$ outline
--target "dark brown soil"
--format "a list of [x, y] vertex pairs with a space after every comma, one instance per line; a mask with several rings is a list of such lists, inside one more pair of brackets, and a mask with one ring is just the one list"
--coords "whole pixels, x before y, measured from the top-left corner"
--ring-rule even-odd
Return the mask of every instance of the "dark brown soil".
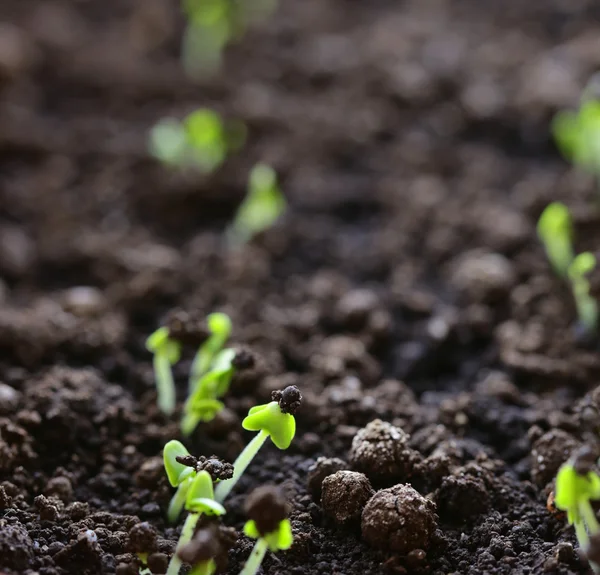
[[[198, 429], [188, 444], [191, 454], [234, 459], [250, 436], [239, 425], [249, 406], [269, 400], [273, 390], [296, 384], [304, 395], [296, 439], [286, 453], [267, 446], [227, 501], [226, 524], [241, 530], [245, 495], [261, 484], [281, 485], [290, 499], [295, 543], [290, 551], [266, 556], [265, 575], [585, 573], [572, 531], [546, 503], [557, 468], [581, 443], [594, 441], [600, 427], [599, 354], [576, 336], [570, 293], [552, 273], [535, 235], [535, 220], [549, 200], [567, 201], [577, 218], [577, 249], [598, 249], [600, 216], [593, 204], [594, 186], [560, 159], [549, 137], [548, 122], [557, 109], [575, 104], [582, 86], [600, 64], [597, 30], [600, 6], [595, 0], [478, 2], [466, 0], [283, 0], [276, 15], [229, 50], [220, 76], [196, 85], [185, 79], [177, 56], [183, 22], [176, 3], [169, 0], [1, 0], [0, 11], [0, 567], [6, 574], [115, 574], [118, 565], [132, 563], [140, 533], [152, 538], [153, 565], [164, 565], [181, 529], [167, 526], [164, 513], [171, 493], [159, 458], [165, 441], [179, 437], [177, 419], [168, 420], [157, 411], [151, 362], [143, 341], [176, 308], [197, 318], [219, 309], [233, 318], [233, 343], [251, 352], [256, 365], [234, 381], [222, 415]], [[307, 472], [319, 456], [340, 458], [328, 468], [370, 472], [352, 467], [350, 449], [356, 432], [376, 418], [402, 429], [402, 444], [374, 457], [391, 458], [370, 481], [375, 490], [406, 482], [436, 503], [437, 530], [427, 534], [428, 548], [401, 556], [363, 542], [358, 520], [343, 529], [323, 513], [313, 471], [310, 490]], [[153, 161], [146, 152], [147, 131], [160, 117], [184, 114], [203, 104], [248, 123], [248, 144], [211, 177], [172, 174]], [[285, 220], [237, 253], [226, 251], [222, 234], [243, 195], [249, 168], [261, 160], [277, 169], [291, 206]], [[237, 574], [254, 543], [241, 534], [229, 554], [228, 574]], [[175, 369], [183, 401], [192, 352]]]

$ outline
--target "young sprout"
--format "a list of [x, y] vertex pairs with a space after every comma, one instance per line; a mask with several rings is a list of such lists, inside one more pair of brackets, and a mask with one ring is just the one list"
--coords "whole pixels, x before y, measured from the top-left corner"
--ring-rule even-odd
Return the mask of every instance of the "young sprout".
[[567, 160], [580, 167], [597, 178], [600, 178], [600, 102], [592, 93], [585, 93], [578, 111], [561, 111], [554, 117], [552, 125], [553, 135], [560, 150]]
[[171, 368], [180, 358], [181, 348], [180, 344], [176, 341], [170, 338], [169, 331], [167, 327], [161, 327], [148, 337], [146, 344], [146, 348], [154, 354], [153, 363], [158, 395], [158, 405], [162, 412], [168, 415], [172, 414], [175, 408], [176, 397], [175, 390]]
[[178, 575], [182, 562], [178, 553], [192, 538], [197, 523], [201, 515], [218, 516], [225, 514], [225, 510], [221, 504], [214, 500], [213, 481], [212, 477], [205, 469], [198, 472], [189, 485], [185, 501], [185, 507], [189, 512], [183, 527], [176, 547], [176, 551], [169, 564], [166, 575]]
[[214, 360], [212, 368], [199, 379], [194, 390], [187, 400], [184, 406], [184, 413], [181, 424], [182, 433], [186, 436], [192, 433], [200, 421], [211, 421], [224, 406], [222, 402], [218, 399], [227, 393], [231, 379], [235, 371], [234, 362], [237, 353], [231, 348], [220, 351]]
[[273, 391], [272, 396], [273, 401], [267, 404], [256, 406], [250, 409], [248, 415], [242, 422], [242, 427], [249, 431], [258, 431], [258, 433], [244, 449], [234, 463], [234, 472], [232, 478], [221, 482], [217, 485], [215, 493], [217, 501], [222, 502], [234, 487], [252, 460], [269, 437], [277, 448], [284, 450], [288, 448], [295, 434], [296, 426], [294, 415], [300, 406], [302, 398], [300, 392], [296, 386], [288, 386], [282, 391]]
[[195, 469], [179, 461], [180, 459], [190, 457], [189, 452], [182, 443], [176, 440], [171, 440], [165, 446], [163, 452], [163, 460], [168, 479], [172, 487], [176, 487], [177, 489], [169, 504], [167, 515], [168, 521], [172, 523], [176, 522], [184, 506], [189, 488], [196, 474]]
[[286, 209], [286, 201], [278, 185], [276, 172], [270, 167], [264, 164], [258, 164], [252, 170], [249, 180], [248, 193], [239, 207], [235, 218], [228, 231], [229, 240], [234, 244], [242, 244], [247, 242], [255, 235], [271, 227]]
[[573, 229], [571, 217], [568, 207], [559, 202], [553, 202], [546, 207], [539, 219], [537, 225], [537, 232], [538, 236], [544, 245], [547, 256], [553, 268], [558, 275], [566, 278], [568, 273], [568, 269], [572, 262], [574, 257], [572, 245]]
[[200, 379], [210, 368], [217, 355], [222, 349], [230, 335], [232, 330], [232, 323], [228, 315], [223, 313], [213, 313], [208, 315], [206, 321], [210, 335], [200, 347], [194, 359], [191, 370], [190, 379], [190, 393], [192, 393]]
[[194, 167], [205, 173], [210, 173], [219, 167], [225, 160], [228, 150], [239, 145], [239, 135], [233, 133], [241, 130], [237, 127], [230, 132], [216, 112], [208, 109], [198, 109], [190, 114], [181, 122], [172, 118], [163, 119], [151, 130], [149, 147], [152, 155], [169, 166], [182, 168], [187, 167]]
[[257, 540], [254, 549], [239, 575], [255, 575], [258, 571], [267, 550], [274, 552], [289, 549], [293, 542], [293, 537], [290, 522], [287, 518], [288, 506], [278, 489], [271, 486], [264, 486], [254, 490], [248, 498], [246, 504], [246, 512], [249, 518], [244, 527], [244, 533], [249, 537]]
[[586, 276], [593, 271], [596, 265], [596, 258], [591, 252], [583, 252], [575, 257], [568, 270], [568, 275], [571, 282], [572, 289], [577, 309], [579, 320], [587, 333], [590, 334], [596, 333], [598, 313], [598, 308], [596, 300], [590, 294], [590, 283]]
[[[567, 512], [567, 520], [570, 525], [574, 525], [577, 538], [580, 546], [586, 552], [590, 542], [590, 536], [600, 533], [600, 528], [590, 501], [600, 500], [600, 478], [589, 463], [582, 465], [576, 456], [561, 466], [556, 478], [555, 497], [555, 504], [557, 508]], [[599, 573], [597, 566], [592, 564], [595, 573]], [[589, 457], [587, 452], [583, 457]]]

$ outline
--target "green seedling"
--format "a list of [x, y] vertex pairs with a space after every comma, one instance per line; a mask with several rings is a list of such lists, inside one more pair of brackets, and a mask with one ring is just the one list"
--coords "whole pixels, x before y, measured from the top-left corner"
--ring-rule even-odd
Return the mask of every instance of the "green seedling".
[[206, 321], [210, 335], [200, 347], [194, 359], [191, 370], [190, 379], [190, 394], [193, 393], [201, 377], [208, 372], [218, 353], [221, 352], [232, 331], [232, 324], [229, 316], [223, 313], [213, 313], [208, 315]]
[[566, 159], [594, 176], [600, 179], [600, 101], [593, 97], [588, 97], [585, 92], [578, 110], [574, 111], [561, 111], [553, 118], [552, 129], [555, 140], [561, 152]]
[[225, 514], [225, 510], [221, 504], [214, 500], [213, 481], [209, 473], [203, 470], [197, 473], [194, 478], [190, 482], [185, 501], [185, 507], [189, 514], [185, 522], [173, 556], [168, 566], [167, 575], [178, 575], [182, 562], [178, 555], [177, 551], [179, 550], [191, 540], [198, 521], [201, 515], [218, 516]]
[[[590, 536], [600, 532], [600, 528], [590, 501], [600, 500], [600, 477], [593, 470], [583, 474], [578, 473], [572, 461], [569, 461], [561, 466], [556, 478], [555, 499], [555, 504], [557, 508], [567, 512], [567, 519], [569, 524], [574, 526], [579, 545], [584, 551], [588, 549]], [[595, 573], [600, 573], [597, 565], [591, 564]]]
[[596, 301], [590, 294], [590, 283], [586, 276], [593, 271], [596, 265], [596, 258], [591, 252], [583, 252], [575, 257], [568, 269], [568, 273], [577, 309], [579, 320], [587, 333], [592, 334], [596, 332], [598, 315], [598, 306]]
[[200, 109], [191, 113], [181, 122], [172, 118], [161, 120], [152, 130], [150, 134], [150, 151], [152, 155], [168, 166], [180, 168], [193, 167], [204, 173], [210, 173], [217, 169], [224, 161], [229, 150], [238, 146], [238, 141], [244, 135], [237, 135], [233, 136], [233, 132], [240, 131], [240, 127], [235, 127], [230, 130], [224, 124], [220, 116], [214, 111], [207, 109]]
[[544, 245], [547, 256], [553, 268], [558, 275], [565, 278], [567, 277], [569, 267], [573, 261], [574, 257], [572, 245], [573, 235], [573, 229], [571, 216], [567, 207], [563, 204], [559, 202], [553, 202], [546, 207], [539, 219], [537, 225], [537, 232], [538, 236]]
[[170, 338], [168, 329], [165, 327], [161, 327], [148, 337], [146, 344], [146, 348], [153, 353], [153, 363], [158, 396], [158, 405], [162, 412], [168, 415], [172, 414], [175, 408], [176, 397], [175, 390], [171, 368], [179, 360], [181, 352], [181, 347], [178, 342]]
[[259, 569], [267, 550], [274, 552], [289, 549], [293, 542], [293, 536], [290, 521], [287, 519], [280, 521], [278, 527], [274, 531], [264, 534], [260, 534], [254, 520], [248, 520], [244, 526], [244, 533], [249, 537], [257, 540], [252, 552], [239, 575], [255, 575]]
[[185, 457], [191, 455], [182, 443], [176, 440], [171, 440], [165, 446], [163, 452], [163, 460], [168, 479], [172, 487], [176, 487], [177, 489], [169, 504], [167, 515], [168, 520], [171, 524], [176, 522], [185, 504], [190, 486], [197, 474], [193, 468], [185, 465], [177, 461], [177, 457]]
[[191, 77], [201, 77], [213, 73], [220, 67], [224, 50], [231, 42], [240, 39], [249, 25], [265, 18], [272, 12], [276, 5], [275, 0], [256, 0], [249, 2], [242, 0], [183, 0], [183, 7], [188, 23], [184, 36], [182, 52], [184, 68]]
[[271, 227], [286, 209], [286, 201], [278, 185], [276, 172], [270, 166], [259, 164], [253, 168], [249, 178], [248, 194], [238, 209], [236, 216], [228, 231], [229, 240], [234, 244], [242, 244], [247, 242], [255, 235]]
[[[301, 396], [296, 386], [290, 386], [282, 392], [274, 392], [274, 399], [278, 399], [267, 404], [256, 406], [250, 409], [248, 414], [241, 424], [245, 430], [259, 432], [244, 449], [234, 463], [234, 472], [232, 478], [219, 482], [215, 492], [217, 501], [222, 502], [232, 490], [252, 460], [269, 437], [277, 448], [284, 450], [288, 448], [295, 435], [296, 425], [294, 415], [290, 411], [295, 412], [301, 401]], [[286, 393], [293, 393], [296, 404], [292, 409], [285, 403]]]
[[235, 370], [233, 362], [237, 353], [232, 349], [227, 348], [218, 353], [213, 362], [212, 368], [200, 378], [193, 392], [189, 397], [184, 406], [184, 413], [181, 425], [182, 433], [187, 436], [192, 433], [200, 421], [211, 421], [224, 406], [218, 398], [223, 397], [227, 392]]

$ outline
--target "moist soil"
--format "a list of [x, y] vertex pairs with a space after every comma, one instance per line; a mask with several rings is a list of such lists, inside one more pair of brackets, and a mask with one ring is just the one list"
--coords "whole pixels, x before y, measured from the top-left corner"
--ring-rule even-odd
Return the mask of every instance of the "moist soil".
[[[229, 553], [228, 574], [237, 574], [254, 543], [242, 534], [245, 496], [261, 484], [281, 485], [289, 499], [295, 542], [290, 551], [266, 555], [264, 574], [422, 574], [587, 573], [572, 532], [548, 499], [557, 467], [582, 443], [593, 445], [600, 425], [597, 386], [600, 364], [596, 343], [579, 337], [570, 290], [551, 271], [534, 230], [543, 206], [556, 199], [568, 203], [575, 217], [578, 250], [597, 248], [600, 231], [593, 181], [563, 163], [549, 137], [549, 121], [556, 110], [576, 104], [582, 87], [600, 64], [597, 28], [600, 8], [594, 0], [483, 3], [465, 0], [282, 0], [276, 14], [228, 49], [219, 74], [194, 83], [180, 69], [179, 46], [184, 23], [175, 1], [2, 0], [0, 11], [0, 568], [5, 574], [134, 573], [135, 541], [148, 537], [157, 571], [172, 551], [182, 524], [167, 526], [164, 513], [172, 491], [162, 470], [161, 446], [179, 436], [178, 417], [167, 418], [157, 411], [151, 360], [144, 340], [175, 309], [200, 317], [220, 309], [233, 318], [233, 343], [253, 353], [257, 365], [235, 378], [223, 412], [211, 423], [200, 426], [187, 443], [192, 454], [234, 459], [251, 437], [239, 424], [250, 406], [268, 401], [273, 390], [297, 384], [305, 398], [297, 416], [297, 437], [286, 452], [265, 446], [228, 500], [225, 524], [241, 532]], [[365, 495], [389, 487], [382, 500], [411, 483], [410, 497], [431, 514], [421, 548], [405, 554], [369, 546], [361, 536], [359, 498], [348, 502], [347, 514], [324, 513], [313, 465], [319, 456], [339, 458], [322, 464], [330, 471], [365, 471], [348, 491]], [[211, 176], [170, 172], [147, 155], [147, 130], [163, 116], [180, 117], [201, 105], [247, 123], [247, 144]], [[223, 233], [244, 194], [248, 171], [258, 160], [273, 165], [291, 206], [279, 224], [237, 251], [226, 248]], [[355, 433], [377, 418], [401, 430], [402, 451], [389, 469], [378, 460], [386, 454], [367, 450], [366, 463], [352, 446]], [[194, 349], [189, 347], [175, 369], [181, 406]], [[358, 474], [340, 474], [351, 483]]]

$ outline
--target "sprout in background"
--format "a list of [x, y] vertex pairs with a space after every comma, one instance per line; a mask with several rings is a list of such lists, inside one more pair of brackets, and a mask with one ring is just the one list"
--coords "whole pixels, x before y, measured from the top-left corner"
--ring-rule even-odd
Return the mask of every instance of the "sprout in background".
[[227, 45], [241, 38], [249, 25], [263, 20], [271, 14], [276, 7], [276, 0], [183, 0], [183, 10], [186, 15], [188, 23], [184, 36], [182, 50], [183, 66], [190, 77], [200, 77], [212, 74], [221, 67], [223, 52]]
[[596, 258], [591, 252], [584, 252], [576, 256], [569, 268], [568, 273], [571, 284], [580, 323], [588, 334], [595, 334], [597, 328], [598, 308], [596, 300], [590, 294], [590, 283], [586, 276], [593, 271], [596, 265]]
[[165, 327], [161, 327], [148, 337], [146, 341], [146, 348], [154, 355], [153, 360], [154, 370], [158, 396], [158, 405], [162, 412], [168, 415], [172, 414], [175, 408], [176, 399], [176, 395], [171, 368], [179, 360], [181, 352], [181, 344], [170, 337], [169, 330]]
[[555, 272], [560, 276], [566, 278], [567, 276], [569, 267], [573, 261], [574, 257], [572, 245], [573, 229], [571, 217], [569, 210], [565, 205], [559, 202], [553, 202], [547, 206], [540, 216], [537, 225], [537, 233], [545, 248], [547, 256]]
[[287, 208], [286, 200], [278, 185], [276, 172], [270, 167], [264, 164], [258, 164], [253, 168], [249, 178], [248, 193], [239, 207], [234, 220], [228, 231], [228, 235], [232, 244], [239, 244], [246, 243], [255, 235], [271, 227]]
[[226, 158], [229, 151], [241, 148], [245, 139], [245, 126], [240, 123], [232, 123], [226, 126], [219, 115], [214, 111], [207, 109], [200, 109], [191, 113], [181, 122], [172, 118], [163, 119], [151, 129], [149, 148], [152, 155], [168, 166], [179, 168], [193, 167], [204, 173], [210, 173], [220, 167]]

